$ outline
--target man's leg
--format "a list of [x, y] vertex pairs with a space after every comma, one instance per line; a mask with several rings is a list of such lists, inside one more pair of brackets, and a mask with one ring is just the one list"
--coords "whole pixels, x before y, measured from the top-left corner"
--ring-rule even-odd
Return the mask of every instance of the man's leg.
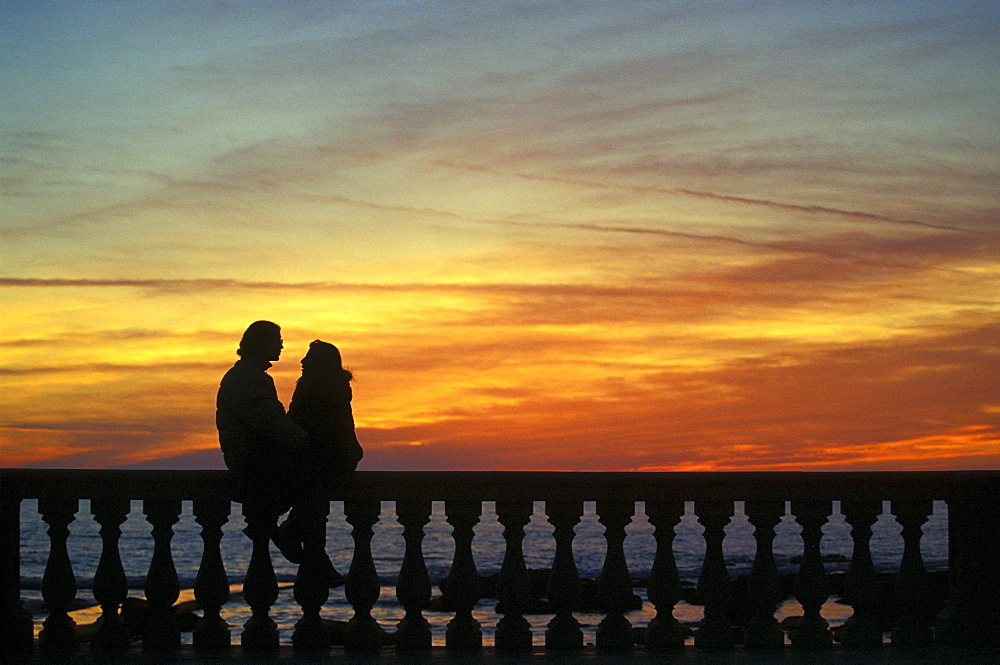
[[302, 563], [312, 566], [330, 588], [340, 586], [345, 579], [336, 571], [326, 551], [326, 525], [329, 512], [329, 501], [310, 496], [293, 506], [286, 524], [290, 521], [301, 538], [302, 550]]
[[254, 479], [253, 486], [247, 486], [247, 500], [243, 502], [245, 507], [262, 516], [257, 521], [268, 529], [268, 537], [278, 548], [286, 559], [293, 563], [299, 563], [301, 559], [301, 542], [288, 526], [288, 520], [279, 527], [278, 522], [280, 516], [289, 511], [291, 503], [280, 484], [279, 479], [268, 473], [261, 473]]
[[[293, 510], [282, 524], [274, 529], [272, 540], [284, 557], [289, 561], [296, 564], [301, 563], [303, 554], [302, 536], [299, 527], [298, 520], [293, 519]], [[282, 509], [281, 514], [288, 509], [288, 503], [280, 503], [278, 507]]]

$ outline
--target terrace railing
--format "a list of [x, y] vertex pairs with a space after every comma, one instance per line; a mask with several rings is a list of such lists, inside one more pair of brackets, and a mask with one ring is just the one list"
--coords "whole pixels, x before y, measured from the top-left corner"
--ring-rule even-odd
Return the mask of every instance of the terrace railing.
[[[499, 618], [494, 639], [497, 651], [533, 650], [531, 629], [524, 616], [529, 598], [523, 539], [534, 501], [542, 501], [556, 541], [547, 594], [552, 617], [545, 633], [546, 650], [581, 650], [584, 638], [573, 610], [581, 589], [573, 553], [574, 527], [580, 522], [584, 501], [594, 501], [607, 546], [598, 588], [606, 614], [597, 629], [596, 649], [629, 650], [635, 643], [628, 618], [633, 592], [623, 545], [637, 502], [644, 502], [657, 547], [647, 590], [656, 614], [644, 633], [646, 650], [685, 648], [685, 631], [672, 615], [682, 593], [672, 545], [687, 500], [694, 502], [695, 515], [704, 528], [705, 554], [697, 589], [705, 614], [694, 634], [694, 647], [729, 648], [739, 641], [747, 648], [785, 648], [785, 634], [774, 615], [782, 598], [771, 541], [787, 507], [802, 528], [803, 553], [794, 588], [805, 615], [789, 636], [791, 648], [824, 649], [834, 646], [831, 631], [819, 611], [830, 594], [820, 550], [822, 529], [839, 500], [854, 543], [844, 594], [852, 599], [853, 613], [839, 633], [841, 648], [882, 646], [870, 542], [873, 525], [887, 500], [902, 529], [904, 550], [895, 586], [901, 614], [890, 635], [896, 645], [1000, 646], [1000, 472], [980, 472], [744, 473], [357, 472], [351, 484], [331, 493], [330, 500], [342, 500], [355, 546], [344, 592], [355, 613], [347, 628], [344, 649], [365, 651], [382, 648], [382, 631], [370, 613], [381, 592], [370, 545], [382, 501], [394, 501], [405, 547], [395, 594], [406, 613], [396, 628], [396, 650], [430, 649], [432, 632], [423, 614], [432, 594], [421, 545], [434, 501], [444, 501], [447, 522], [453, 527], [454, 554], [445, 589], [455, 613], [447, 626], [446, 649], [475, 649], [482, 645], [482, 629], [471, 613], [480, 596], [472, 544], [484, 501], [494, 501], [506, 548], [497, 584]], [[220, 543], [231, 510], [232, 486], [226, 471], [0, 470], [0, 555], [2, 559], [2, 639], [6, 650], [73, 651], [76, 640], [70, 609], [77, 590], [67, 529], [85, 498], [100, 528], [102, 550], [92, 589], [103, 614], [100, 629], [91, 640], [91, 651], [127, 649], [130, 637], [120, 615], [128, 588], [117, 543], [132, 500], [141, 500], [151, 531], [153, 553], [145, 585], [150, 617], [143, 633], [144, 650], [171, 651], [180, 648], [180, 633], [171, 609], [180, 592], [170, 544], [183, 502], [190, 499], [204, 546], [194, 591], [204, 615], [193, 632], [193, 649], [228, 649], [233, 632], [220, 613], [230, 594]], [[239, 636], [244, 651], [277, 649], [278, 629], [269, 614], [279, 592], [266, 538], [255, 537], [243, 592], [252, 613]], [[51, 542], [41, 590], [48, 612], [36, 641], [31, 616], [23, 609], [20, 588], [20, 503], [35, 498]], [[752, 616], [739, 636], [726, 616], [731, 584], [723, 553], [724, 529], [734, 514], [734, 501], [744, 501], [747, 518], [755, 529], [756, 552], [748, 586]], [[927, 580], [920, 548], [922, 531], [935, 499], [948, 502], [950, 594], [945, 609], [935, 617], [927, 613]], [[330, 637], [319, 615], [329, 591], [309, 567], [300, 567], [293, 593], [303, 612], [291, 640], [298, 649], [328, 649]]]

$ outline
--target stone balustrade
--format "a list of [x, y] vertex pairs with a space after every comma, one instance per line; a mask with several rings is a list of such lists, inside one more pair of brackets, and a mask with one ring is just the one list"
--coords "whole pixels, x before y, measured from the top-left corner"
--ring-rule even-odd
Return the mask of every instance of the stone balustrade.
[[[497, 651], [532, 651], [532, 633], [524, 615], [530, 599], [523, 544], [534, 501], [542, 501], [556, 541], [547, 593], [551, 614], [543, 642], [548, 651], [584, 649], [583, 631], [573, 612], [581, 591], [573, 550], [574, 528], [581, 520], [584, 501], [594, 501], [607, 546], [598, 588], [606, 614], [597, 629], [596, 649], [620, 651], [635, 648], [629, 617], [633, 594], [623, 543], [637, 502], [643, 502], [657, 544], [647, 594], [656, 612], [643, 637], [646, 650], [685, 648], [685, 632], [673, 615], [681, 590], [672, 544], [687, 501], [693, 501], [695, 514], [704, 528], [705, 554], [697, 589], [705, 611], [690, 648], [728, 649], [739, 641], [748, 649], [785, 649], [785, 634], [774, 614], [783, 597], [771, 544], [787, 505], [801, 529], [803, 552], [793, 592], [805, 615], [789, 636], [791, 648], [826, 650], [834, 646], [831, 631], [819, 611], [830, 594], [820, 548], [822, 529], [838, 500], [854, 541], [844, 592], [854, 611], [841, 630], [839, 648], [880, 648], [884, 635], [876, 619], [875, 573], [871, 552], [872, 527], [887, 500], [902, 529], [904, 551], [895, 584], [900, 617], [890, 636], [893, 644], [996, 647], [1000, 642], [997, 608], [1000, 601], [1000, 472], [736, 473], [369, 472], [357, 472], [351, 484], [332, 493], [330, 499], [344, 502], [344, 516], [353, 529], [354, 551], [344, 593], [355, 612], [345, 637], [345, 650], [367, 651], [382, 648], [382, 629], [370, 614], [381, 592], [370, 546], [382, 501], [394, 502], [406, 547], [395, 591], [405, 614], [396, 628], [395, 649], [418, 650], [431, 647], [431, 629], [423, 613], [432, 596], [421, 545], [434, 501], [443, 501], [455, 548], [451, 568], [443, 587], [455, 614], [446, 627], [446, 648], [456, 650], [481, 647], [482, 630], [472, 611], [481, 595], [472, 546], [484, 501], [494, 502], [506, 547], [497, 585], [499, 619], [495, 637]], [[91, 639], [91, 650], [115, 652], [129, 647], [129, 634], [119, 615], [128, 587], [117, 543], [132, 500], [141, 500], [151, 531], [152, 558], [144, 589], [150, 612], [142, 647], [146, 651], [169, 652], [180, 648], [180, 630], [170, 610], [180, 591], [170, 546], [183, 501], [190, 501], [204, 549], [193, 590], [204, 614], [193, 634], [194, 649], [226, 649], [233, 641], [233, 630], [220, 615], [230, 593], [220, 542], [231, 511], [232, 488], [226, 471], [29, 470], [0, 469], [0, 555], [2, 559], [2, 638], [5, 648], [61, 653], [74, 648], [74, 623], [68, 612], [77, 592], [72, 553], [67, 546], [70, 525], [85, 498], [100, 528], [102, 553], [94, 575], [93, 592], [102, 614], [100, 629]], [[246, 531], [253, 548], [244, 583], [244, 598], [253, 613], [238, 635], [244, 650], [269, 651], [279, 647], [278, 629], [269, 614], [279, 592], [266, 541], [250, 520]], [[20, 502], [36, 498], [51, 541], [41, 589], [48, 612], [37, 640], [20, 597]], [[748, 584], [751, 617], [740, 635], [727, 617], [731, 583], [723, 553], [724, 529], [734, 515], [734, 501], [744, 501], [747, 518], [755, 530], [756, 552]], [[922, 531], [935, 499], [948, 502], [950, 598], [936, 618], [927, 612], [927, 581], [920, 549]], [[319, 614], [330, 593], [311, 566], [302, 565], [295, 580], [294, 597], [303, 610], [291, 640], [296, 649], [329, 649], [331, 640]]]

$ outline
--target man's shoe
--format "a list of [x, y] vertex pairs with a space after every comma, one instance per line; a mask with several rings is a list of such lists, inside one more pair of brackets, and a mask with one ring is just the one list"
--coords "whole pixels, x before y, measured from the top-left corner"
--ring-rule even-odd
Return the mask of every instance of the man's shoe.
[[272, 536], [272, 540], [284, 556], [289, 562], [297, 564], [301, 563], [303, 555], [302, 544], [289, 520], [286, 519], [274, 532]]
[[329, 588], [335, 588], [340, 586], [345, 583], [345, 578], [335, 569], [328, 555], [324, 552], [320, 564], [320, 575]]

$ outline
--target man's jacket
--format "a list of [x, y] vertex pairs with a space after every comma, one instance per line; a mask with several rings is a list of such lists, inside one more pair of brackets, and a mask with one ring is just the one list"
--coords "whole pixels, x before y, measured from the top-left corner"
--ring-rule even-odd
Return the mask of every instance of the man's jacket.
[[223, 377], [217, 396], [216, 420], [220, 444], [227, 467], [231, 470], [242, 473], [250, 473], [273, 470], [287, 458], [288, 453], [305, 445], [307, 436], [304, 430], [289, 419], [277, 395], [273, 380], [266, 371], [272, 364], [262, 359], [247, 356], [240, 359]]

